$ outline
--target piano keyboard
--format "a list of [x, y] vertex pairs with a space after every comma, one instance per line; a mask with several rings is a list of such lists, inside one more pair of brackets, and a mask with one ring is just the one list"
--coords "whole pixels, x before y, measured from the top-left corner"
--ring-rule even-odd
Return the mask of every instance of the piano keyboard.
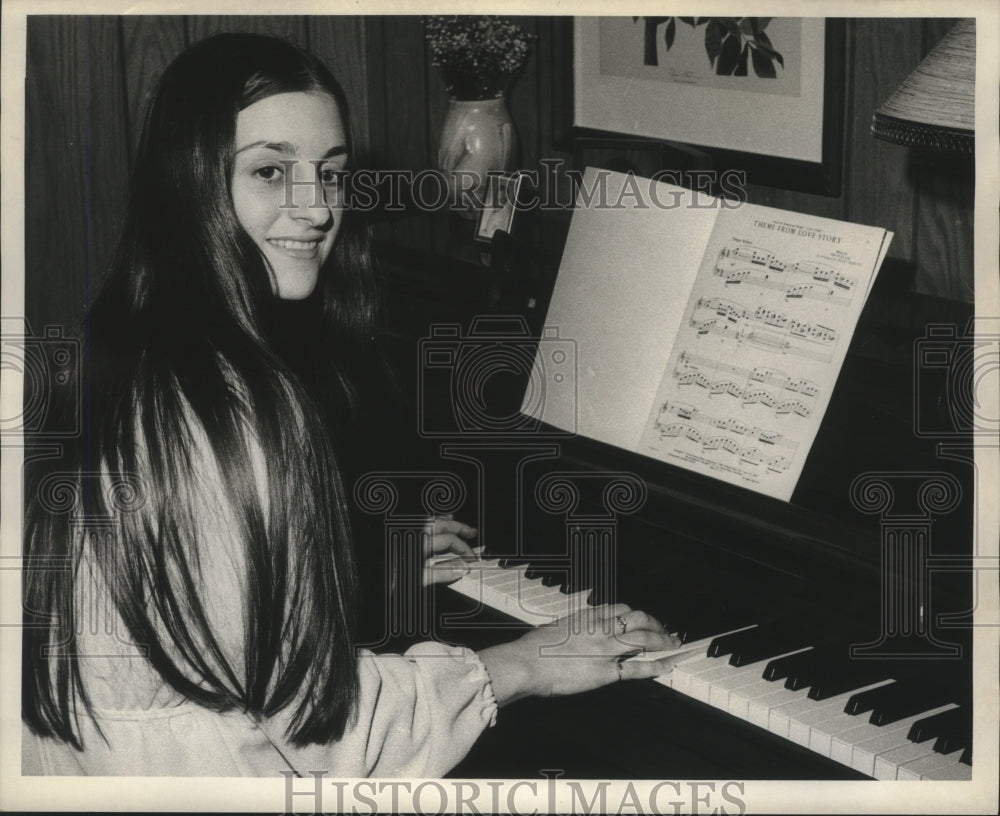
[[[876, 667], [866, 660], [832, 680], [810, 675], [810, 660], [821, 653], [822, 646], [805, 645], [738, 665], [743, 657], [760, 655], [760, 643], [740, 643], [752, 640], [758, 626], [752, 622], [684, 643], [676, 651], [645, 654], [632, 660], [650, 660], [670, 655], [687, 654], [669, 674], [655, 679], [661, 684], [878, 780], [971, 780], [971, 727], [966, 710], [946, 694], [931, 695], [931, 702], [913, 705], [912, 672], [901, 671], [894, 677], [874, 677]], [[473, 562], [469, 573], [450, 585], [450, 589], [530, 625], [544, 625], [575, 612], [587, 605], [589, 590], [568, 593], [529, 574], [529, 565], [504, 566], [498, 559]]]

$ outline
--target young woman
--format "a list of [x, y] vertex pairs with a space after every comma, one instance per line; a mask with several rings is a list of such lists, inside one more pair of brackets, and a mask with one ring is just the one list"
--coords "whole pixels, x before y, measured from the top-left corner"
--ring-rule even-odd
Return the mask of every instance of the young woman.
[[[623, 606], [601, 608], [478, 654], [433, 643], [421, 644], [402, 656], [377, 656], [354, 648], [356, 584], [344, 492], [324, 418], [322, 389], [307, 389], [275, 342], [280, 301], [311, 299], [317, 321], [301, 331], [330, 355], [329, 377], [314, 373], [312, 385], [330, 384], [329, 401], [349, 405], [356, 398], [357, 350], [370, 332], [373, 314], [364, 234], [344, 208], [339, 186], [353, 151], [343, 92], [320, 62], [278, 39], [222, 34], [187, 49], [165, 72], [146, 120], [135, 162], [127, 219], [109, 278], [85, 321], [84, 431], [64, 462], [35, 468], [26, 481], [27, 497], [22, 769], [28, 774], [259, 775], [326, 770], [340, 776], [434, 776], [452, 768], [494, 718], [497, 706], [527, 694], [564, 694], [666, 670], [669, 661], [619, 662], [627, 653], [676, 646], [654, 619]], [[438, 549], [463, 550], [460, 525], [441, 524]]]

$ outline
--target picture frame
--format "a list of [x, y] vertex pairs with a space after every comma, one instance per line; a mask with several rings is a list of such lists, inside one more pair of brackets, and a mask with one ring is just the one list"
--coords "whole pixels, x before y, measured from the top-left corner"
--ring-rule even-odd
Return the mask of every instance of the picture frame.
[[[834, 196], [841, 194], [844, 115], [844, 20], [817, 18], [688, 18], [578, 17], [573, 21], [572, 122], [568, 132], [569, 141], [643, 138], [669, 145], [682, 145], [703, 152], [707, 167], [745, 171], [747, 183]], [[716, 74], [733, 69], [732, 55], [712, 54], [707, 37], [709, 25], [729, 34], [720, 21], [748, 28], [742, 47], [745, 57], [732, 74]], [[762, 24], [761, 36], [778, 56], [765, 58], [747, 43]]]
[[492, 173], [488, 174], [484, 204], [478, 215], [474, 237], [477, 242], [492, 243], [495, 232], [500, 231], [510, 234], [512, 230], [517, 207], [518, 198], [525, 174], [520, 172], [510, 173]]

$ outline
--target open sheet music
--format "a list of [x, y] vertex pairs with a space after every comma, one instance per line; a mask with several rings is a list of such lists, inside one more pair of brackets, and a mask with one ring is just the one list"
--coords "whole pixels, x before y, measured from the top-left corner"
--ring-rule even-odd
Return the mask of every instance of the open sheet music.
[[[545, 401], [537, 415], [547, 423], [784, 500], [790, 498], [827, 407], [857, 321], [892, 237], [886, 230], [748, 204], [737, 205], [666, 184], [587, 169], [578, 200], [546, 323], [577, 346], [577, 389], [572, 405], [564, 388]], [[536, 363], [544, 368], [544, 340]]]

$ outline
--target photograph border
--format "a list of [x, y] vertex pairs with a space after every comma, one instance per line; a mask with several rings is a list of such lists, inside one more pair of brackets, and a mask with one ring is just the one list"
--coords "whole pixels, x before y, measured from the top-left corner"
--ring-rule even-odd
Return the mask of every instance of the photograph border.
[[[295, 779], [266, 779], [21, 777], [20, 772], [20, 634], [15, 623], [20, 614], [20, 580], [21, 468], [26, 455], [14, 440], [3, 439], [2, 544], [0, 551], [0, 690], [0, 810], [131, 810], [248, 812], [315, 811], [320, 804], [314, 793], [324, 784], [326, 806], [390, 809], [400, 798], [411, 802], [414, 787], [437, 784], [427, 780], [384, 780], [379, 787], [367, 780]], [[987, 726], [976, 730], [977, 769], [970, 783], [839, 783], [749, 781], [739, 789], [740, 812], [994, 813], [997, 787], [996, 746], [998, 629], [988, 623], [975, 627], [977, 721]], [[190, 2], [126, 4], [120, 0], [9, 1], [3, 5], [3, 155], [2, 298], [5, 316], [23, 314], [24, 286], [24, 109], [25, 17], [29, 14], [200, 14], [206, 9]], [[976, 223], [976, 313], [994, 319], [1000, 312], [996, 266], [998, 195], [1000, 188], [997, 135], [997, 52], [980, 53], [978, 107]], [[797, 7], [817, 14], [825, 10], [845, 16], [977, 16], [979, 43], [995, 42], [1000, 29], [1000, 10], [989, 0], [960, 0], [954, 4], [901, 2], [888, 7], [876, 2], [850, 2]], [[570, 800], [564, 779], [500, 780], [479, 799], [462, 799], [468, 792], [447, 781], [448, 806], [473, 803], [485, 812], [499, 800], [501, 807], [529, 813], [553, 803], [564, 810]], [[769, 185], [822, 193], [828, 168], [806, 168], [787, 163], [769, 170], [766, 161], [744, 156], [751, 183], [770, 172]], [[976, 503], [980, 553], [995, 558], [998, 507], [980, 498]], [[974, 458], [984, 496], [996, 494], [999, 453], [993, 446], [977, 446]], [[997, 600], [996, 567], [978, 569], [979, 613], [995, 615]], [[662, 780], [619, 780], [604, 788], [611, 802], [628, 802], [624, 794], [646, 793]], [[274, 14], [275, 7], [252, 0], [223, 0], [211, 9], [216, 14]], [[22, 382], [4, 370], [0, 395], [4, 418], [21, 402]], [[531, 14], [593, 14], [600, 8], [596, 4], [569, 6], [551, 4], [532, 7]], [[365, 7], [366, 14], [414, 13], [416, 6], [381, 2]], [[279, 13], [316, 13], [315, 3], [289, 0]], [[708, 781], [677, 781], [691, 792], [695, 810]], [[524, 7], [477, 10], [466, 4], [464, 13], [524, 13]], [[356, 6], [329, 4], [324, 14], [357, 13]], [[588, 781], [582, 789], [590, 793], [605, 782]], [[427, 787], [425, 802], [436, 804], [435, 789]], [[337, 800], [346, 791], [365, 796]], [[711, 151], [721, 163], [726, 151]]]

